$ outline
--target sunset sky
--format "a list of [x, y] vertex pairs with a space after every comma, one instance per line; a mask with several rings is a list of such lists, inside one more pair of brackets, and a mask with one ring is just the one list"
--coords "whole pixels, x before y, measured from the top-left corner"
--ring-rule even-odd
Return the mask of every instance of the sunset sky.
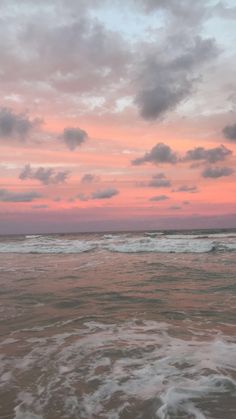
[[219, 1], [157, 0], [0, 0], [0, 86], [1, 92], [0, 115], [1, 180], [0, 191], [0, 233], [53, 232], [177, 228], [236, 227], [236, 0]]

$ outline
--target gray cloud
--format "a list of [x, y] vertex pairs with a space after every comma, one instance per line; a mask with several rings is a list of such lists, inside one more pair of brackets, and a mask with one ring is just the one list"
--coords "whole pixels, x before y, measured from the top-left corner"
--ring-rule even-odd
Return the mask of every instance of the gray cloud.
[[225, 137], [226, 138], [230, 140], [235, 141], [236, 139], [236, 123], [234, 124], [225, 126], [223, 129], [223, 133]]
[[40, 167], [34, 170], [31, 168], [30, 164], [27, 164], [21, 172], [19, 176], [20, 179], [23, 180], [28, 179], [32, 179], [40, 181], [41, 183], [46, 185], [64, 183], [68, 177], [69, 173], [68, 171], [55, 171], [55, 169], [49, 168]]
[[117, 189], [113, 188], [106, 188], [108, 189], [100, 190], [96, 191], [92, 193], [91, 198], [92, 199], [105, 199], [112, 198], [114, 196], [119, 194], [119, 191]]
[[159, 50], [153, 51], [145, 58], [138, 79], [139, 90], [134, 101], [138, 107], [143, 118], [149, 120], [155, 120], [174, 108], [191, 94], [194, 86], [199, 79], [199, 69], [206, 63], [218, 55], [218, 49], [213, 39], [203, 39], [198, 36], [187, 38], [185, 34], [180, 34], [175, 36], [171, 35], [165, 39], [166, 44], [161, 46]]
[[197, 186], [193, 185], [193, 186], [186, 185], [182, 185], [175, 191], [188, 192], [192, 193], [197, 192]]
[[216, 4], [216, 5], [214, 9], [215, 13], [219, 15], [222, 19], [222, 17], [228, 19], [236, 19], [236, 7], [230, 7], [228, 6], [224, 3], [220, 1]]
[[173, 205], [168, 208], [171, 210], [180, 210], [181, 208], [181, 206], [177, 205]]
[[234, 170], [232, 168], [226, 167], [208, 167], [202, 172], [202, 176], [205, 178], [217, 178], [222, 177], [229, 176], [234, 173]]
[[81, 179], [81, 183], [91, 183], [98, 180], [98, 177], [92, 174], [84, 174]]
[[0, 137], [5, 138], [18, 138], [23, 141], [29, 134], [33, 128], [39, 121], [32, 121], [24, 114], [18, 114], [14, 113], [11, 109], [7, 108], [0, 108]]
[[170, 187], [171, 186], [171, 182], [166, 178], [165, 174], [161, 172], [162, 173], [158, 173], [152, 176], [152, 180], [148, 183], [148, 186], [158, 188], [166, 187]]
[[75, 199], [79, 199], [81, 201], [88, 201], [89, 200], [89, 196], [87, 196], [83, 193], [79, 193], [75, 198]]
[[[94, 8], [92, 2], [88, 2], [89, 6], [84, 5], [78, 8], [71, 7], [71, 2], [61, 2], [57, 8], [53, 0], [35, 5], [34, 13], [30, 12], [26, 14], [20, 10], [15, 10], [14, 5], [11, 11], [13, 19], [16, 24], [14, 30], [10, 32], [10, 37], [7, 28], [2, 33], [5, 42], [1, 43], [3, 59], [2, 63], [3, 75], [3, 81], [23, 81], [27, 79], [27, 83], [41, 82], [49, 85], [55, 90], [68, 93], [93, 94], [101, 93], [126, 74], [126, 67], [131, 55], [127, 48], [127, 44], [119, 33], [108, 29], [88, 12]], [[21, 24], [16, 25], [20, 19]], [[24, 50], [24, 55], [20, 53]]]
[[34, 205], [30, 208], [37, 209], [45, 209], [49, 208], [49, 206], [45, 204], [40, 204], [42, 205]]
[[228, 156], [232, 155], [232, 151], [227, 148], [223, 145], [221, 145], [221, 146], [210, 149], [206, 149], [203, 147], [197, 147], [191, 150], [187, 150], [185, 157], [182, 159], [185, 161], [198, 161], [200, 160], [205, 161], [209, 163], [214, 163], [218, 161], [222, 161], [226, 159]]
[[[155, 26], [151, 21], [150, 38], [143, 30], [143, 36], [131, 40], [120, 30], [107, 28], [104, 22], [104, 10], [115, 12], [107, 1], [68, 1], [60, 0], [57, 8], [53, 0], [36, 2], [32, 8], [29, 1], [27, 14], [23, 8], [17, 7], [17, 0], [6, 2], [2, 8], [8, 18], [2, 18], [0, 43], [1, 51], [1, 78], [8, 91], [15, 92], [29, 101], [32, 96], [42, 103], [46, 100], [54, 100], [60, 109], [65, 106], [69, 115], [75, 115], [94, 110], [97, 106], [112, 113], [116, 107], [116, 102], [128, 95], [138, 107], [142, 116], [147, 119], [155, 119], [173, 109], [193, 92], [196, 85], [201, 79], [201, 74], [205, 65], [219, 53], [213, 39], [203, 39], [199, 36], [201, 23], [209, 14], [208, 2], [201, 0], [193, 3], [186, 0], [145, 0], [129, 1], [125, 4], [133, 16], [140, 18], [144, 14], [160, 8], [164, 20], [162, 28], [159, 28], [159, 17]], [[103, 11], [97, 15], [95, 10], [101, 6]], [[67, 102], [71, 104], [69, 110], [66, 106]], [[66, 95], [60, 98], [60, 93]], [[114, 9], [119, 3], [115, 2]], [[11, 25], [7, 24], [9, 18]]]
[[3, 202], [31, 202], [38, 198], [42, 197], [41, 196], [40, 194], [34, 191], [26, 192], [12, 192], [5, 189], [0, 189], [0, 201]]
[[207, 16], [209, 14], [210, 8], [207, 4], [207, 2], [203, 0], [199, 0], [193, 3], [188, 0], [167, 0], [169, 1], [163, 0], [136, 0], [137, 3], [140, 4], [147, 13], [150, 13], [156, 10], [160, 9], [168, 11], [173, 16], [175, 20], [184, 21], [185, 25], [189, 25], [191, 28], [196, 25], [202, 22]]
[[178, 158], [177, 159], [177, 154], [167, 145], [163, 143], [159, 143], [153, 147], [150, 152], [148, 152], [142, 157], [136, 159], [132, 161], [133, 166], [134, 165], [140, 165], [147, 162], [155, 164], [162, 163], [168, 163], [173, 164], [177, 162]]
[[65, 128], [63, 133], [61, 137], [69, 149], [73, 151], [74, 150], [84, 142], [88, 137], [88, 136], [87, 132], [79, 128], [75, 128], [69, 127], [67, 128]]
[[158, 201], [156, 202], [167, 200], [169, 199], [169, 197], [165, 195], [158, 195], [160, 196], [155, 196], [150, 198], [150, 201]]

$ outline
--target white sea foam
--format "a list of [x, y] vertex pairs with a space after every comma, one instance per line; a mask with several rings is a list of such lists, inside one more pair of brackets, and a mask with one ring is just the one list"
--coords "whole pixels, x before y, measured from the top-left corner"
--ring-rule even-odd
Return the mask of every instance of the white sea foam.
[[[236, 344], [225, 336], [219, 335], [207, 341], [201, 341], [193, 336], [190, 340], [183, 339], [172, 336], [168, 324], [151, 321], [138, 322], [134, 320], [118, 325], [95, 322], [87, 322], [79, 329], [50, 336], [24, 340], [24, 332], [21, 339], [29, 349], [25, 355], [12, 361], [6, 358], [2, 358], [3, 375], [11, 384], [16, 379], [21, 390], [16, 401], [15, 419], [38, 419], [44, 416], [50, 406], [60, 403], [61, 412], [67, 417], [93, 418], [100, 417], [111, 419], [118, 418], [126, 411], [132, 413], [132, 409], [150, 409], [150, 416], [162, 419], [175, 419], [182, 416], [198, 419], [206, 419], [208, 415], [201, 407], [201, 402], [205, 402], [209, 396], [218, 408], [224, 395], [231, 397], [236, 393], [236, 383], [230, 374], [236, 372]], [[26, 383], [24, 378], [26, 371], [35, 371], [40, 371], [38, 380]], [[6, 375], [10, 370], [12, 375]], [[134, 411], [133, 417], [138, 417]]]
[[200, 238], [196, 236], [181, 235], [175, 236], [169, 235], [171, 236], [159, 237], [140, 237], [128, 238], [125, 240], [113, 240], [105, 246], [108, 250], [116, 252], [128, 253], [149, 252], [176, 253], [203, 253], [220, 250], [231, 251], [236, 250], [236, 237], [232, 239], [228, 237], [216, 240], [209, 237], [205, 238]]
[[25, 240], [0, 241], [0, 253], [62, 253], [66, 254], [87, 252], [93, 250], [104, 250], [113, 252], [130, 253], [148, 252], [177, 253], [203, 253], [215, 251], [236, 251], [236, 235], [232, 234], [209, 234], [205, 236], [196, 234], [168, 234], [144, 233], [142, 234], [135, 234], [103, 235], [95, 238], [91, 237], [79, 239], [79, 236], [70, 237], [66, 237], [58, 235], [52, 236], [26, 236]]
[[56, 237], [44, 236], [35, 237], [30, 236], [27, 240], [19, 242], [20, 241], [10, 242], [0, 242], [0, 253], [61, 253], [65, 254], [70, 253], [81, 253], [89, 251], [95, 249], [95, 244], [91, 242], [83, 240], [74, 240], [64, 239]]

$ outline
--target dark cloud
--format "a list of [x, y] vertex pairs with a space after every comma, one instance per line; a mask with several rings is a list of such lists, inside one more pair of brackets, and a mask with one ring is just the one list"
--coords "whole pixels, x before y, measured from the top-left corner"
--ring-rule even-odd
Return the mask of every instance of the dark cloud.
[[150, 198], [150, 201], [158, 201], [156, 202], [167, 200], [169, 199], [169, 197], [165, 195], [158, 195], [160, 196], [155, 196]]
[[155, 120], [174, 108], [191, 94], [194, 86], [199, 79], [199, 73], [200, 69], [204, 64], [218, 55], [218, 49], [213, 39], [203, 39], [198, 36], [189, 39], [183, 34], [175, 37], [172, 35], [166, 38], [166, 45], [162, 45], [159, 50], [153, 51], [143, 60], [143, 64], [138, 79], [139, 90], [134, 101], [138, 107], [143, 118], [149, 120]]
[[18, 139], [23, 140], [28, 136], [32, 129], [40, 121], [32, 121], [24, 114], [18, 114], [14, 113], [11, 109], [7, 108], [0, 108], [0, 137], [5, 138], [20, 138]]
[[192, 193], [197, 192], [197, 186], [193, 185], [193, 186], [186, 185], [182, 185], [175, 191], [188, 192]]
[[92, 193], [91, 198], [92, 199], [105, 199], [112, 198], [114, 196], [119, 194], [119, 191], [117, 189], [113, 188], [106, 188], [108, 189], [100, 190], [96, 191]]
[[236, 123], [234, 124], [225, 126], [223, 129], [223, 133], [225, 137], [226, 138], [233, 141], [236, 141]]
[[152, 148], [150, 152], [148, 152], [142, 157], [136, 159], [132, 161], [133, 166], [134, 165], [140, 165], [147, 162], [155, 164], [164, 163], [168, 163], [173, 164], [177, 162], [177, 154], [167, 145], [163, 143], [158, 143], [157, 145]]
[[55, 169], [49, 168], [40, 167], [34, 170], [31, 168], [30, 164], [29, 164], [24, 167], [24, 168], [18, 177], [22, 180], [28, 179], [32, 179], [40, 181], [41, 183], [46, 185], [64, 183], [68, 177], [69, 173], [68, 171], [55, 171]]
[[232, 168], [228, 167], [208, 167], [202, 172], [202, 176], [205, 178], [217, 178], [222, 177], [229, 176], [234, 173], [234, 170]]
[[69, 149], [73, 151], [74, 150], [84, 142], [88, 137], [88, 136], [87, 132], [79, 128], [75, 128], [67, 127], [69, 128], [65, 128], [63, 133], [61, 137]]
[[27, 192], [12, 192], [5, 189], [0, 189], [0, 201], [3, 202], [31, 202], [38, 198], [39, 198], [42, 196], [38, 193], [33, 191]]
[[182, 159], [185, 161], [205, 161], [209, 163], [214, 163], [216, 162], [225, 160], [228, 156], [232, 155], [232, 151], [227, 148], [223, 145], [221, 145], [221, 146], [210, 149], [206, 149], [203, 147], [197, 147], [191, 150], [187, 150], [185, 157]]
[[81, 179], [81, 183], [91, 183], [98, 180], [98, 177], [92, 174], [84, 174]]
[[191, 203], [189, 201], [185, 200], [182, 202], [184, 205], [189, 205]]

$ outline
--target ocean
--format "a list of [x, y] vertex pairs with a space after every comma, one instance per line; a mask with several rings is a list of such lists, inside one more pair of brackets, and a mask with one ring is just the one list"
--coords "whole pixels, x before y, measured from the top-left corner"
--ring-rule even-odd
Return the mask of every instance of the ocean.
[[0, 236], [0, 419], [6, 419], [225, 419], [236, 419], [236, 230], [198, 231], [144, 232], [11, 236]]

